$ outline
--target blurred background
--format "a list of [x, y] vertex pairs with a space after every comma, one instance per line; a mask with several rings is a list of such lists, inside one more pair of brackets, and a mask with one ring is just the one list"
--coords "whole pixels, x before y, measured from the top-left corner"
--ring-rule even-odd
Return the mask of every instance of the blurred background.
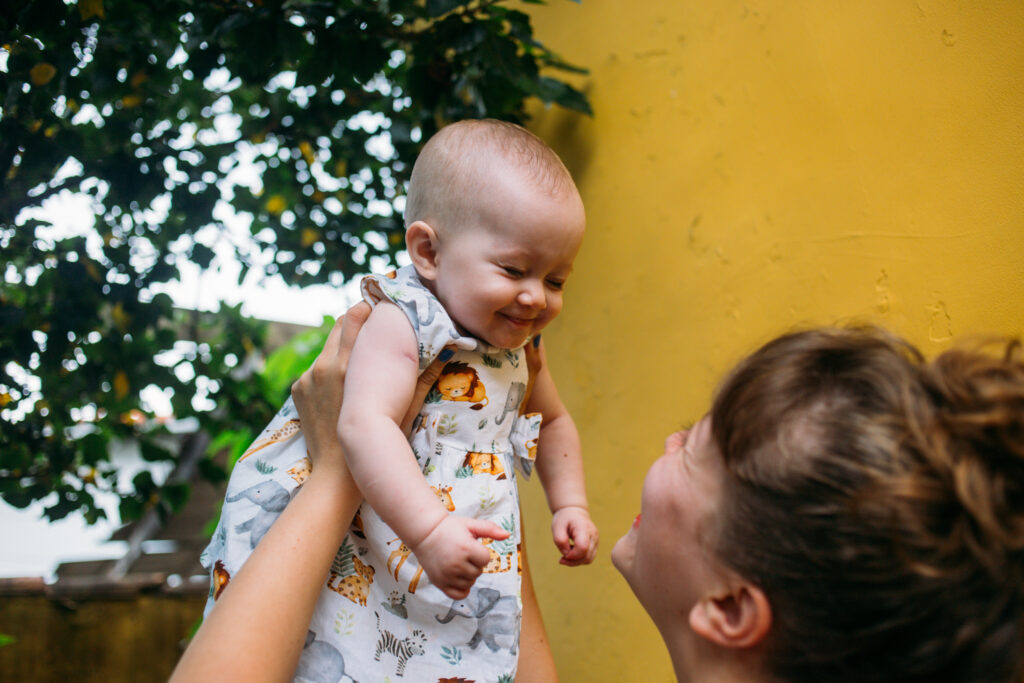
[[195, 561], [215, 518], [223, 474], [264, 423], [322, 340], [321, 317], [345, 310], [357, 274], [400, 263], [402, 188], [418, 145], [444, 122], [481, 114], [523, 121], [560, 153], [582, 190], [589, 228], [560, 316], [545, 333], [553, 374], [582, 434], [592, 512], [604, 536], [597, 561], [585, 569], [559, 567], [540, 485], [523, 485], [531, 567], [563, 681], [673, 680], [669, 660], [656, 631], [608, 560], [608, 552], [638, 511], [642, 479], [668, 433], [702, 416], [721, 375], [762, 341], [797, 327], [852, 322], [886, 325], [932, 354], [968, 336], [1022, 334], [1024, 289], [1024, 4], [1008, 1], [732, 2], [392, 2], [386, 15], [352, 3], [213, 2], [205, 11], [173, 3], [140, 17], [139, 3], [85, 0], [6, 10], [0, 68], [7, 94], [0, 123], [0, 160], [8, 164], [0, 199], [0, 491], [8, 505], [0, 519], [0, 571], [10, 578], [0, 581], [0, 678], [23, 680], [161, 680], [170, 670], [207, 594]]

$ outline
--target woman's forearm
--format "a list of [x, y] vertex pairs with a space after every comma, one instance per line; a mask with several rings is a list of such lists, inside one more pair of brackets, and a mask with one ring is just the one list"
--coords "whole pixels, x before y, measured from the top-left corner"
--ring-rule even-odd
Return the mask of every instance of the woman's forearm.
[[524, 683], [557, 683], [558, 676], [550, 645], [533, 585], [532, 576], [527, 558], [527, 545], [525, 534], [522, 540], [522, 598], [523, 606], [519, 654], [516, 681]]
[[179, 662], [171, 679], [175, 682], [242, 680], [249, 682], [290, 680], [300, 656], [311, 617], [332, 560], [361, 501], [358, 491], [347, 474], [326, 470], [312, 474], [227, 586]]

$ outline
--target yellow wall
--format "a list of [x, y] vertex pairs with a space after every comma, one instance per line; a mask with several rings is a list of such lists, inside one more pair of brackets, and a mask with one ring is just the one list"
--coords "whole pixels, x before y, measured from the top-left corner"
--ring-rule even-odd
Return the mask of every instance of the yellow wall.
[[855, 3], [818, 0], [691, 1], [551, 0], [549, 6], [531, 10], [539, 39], [592, 72], [580, 80], [597, 112], [593, 119], [539, 108], [531, 125], [562, 154], [579, 184], [588, 211], [589, 231], [568, 290], [565, 311], [545, 335], [556, 379], [582, 433], [592, 509], [604, 536], [598, 561], [586, 569], [558, 567], [539, 485], [525, 486], [532, 563], [563, 681], [671, 680], [670, 664], [656, 633], [609, 562], [608, 552], [638, 510], [642, 478], [667, 433], [704, 412], [716, 381], [740, 356], [771, 336], [795, 326], [853, 319], [883, 323], [933, 352], [968, 333], [1021, 334], [1024, 293], [1024, 2], [1002, 1], [875, 0]]

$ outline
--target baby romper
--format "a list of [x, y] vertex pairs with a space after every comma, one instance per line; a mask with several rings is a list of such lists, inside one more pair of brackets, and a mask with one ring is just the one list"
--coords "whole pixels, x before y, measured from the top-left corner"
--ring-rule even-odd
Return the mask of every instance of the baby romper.
[[[404, 678], [419, 683], [455, 678], [482, 683], [512, 682], [516, 670], [521, 612], [519, 559], [521, 531], [515, 467], [529, 476], [539, 434], [540, 414], [520, 415], [528, 379], [524, 349], [504, 350], [460, 333], [438, 300], [422, 285], [411, 265], [389, 275], [363, 278], [363, 297], [373, 305], [388, 300], [400, 306], [416, 331], [421, 372], [446, 348], [453, 352], [414, 423], [410, 443], [425, 479], [451, 514], [489, 520], [510, 532], [508, 540], [484, 541], [492, 558], [466, 599], [453, 601], [432, 584], [402, 540], [364, 502], [339, 549], [314, 612], [295, 680], [374, 682]], [[294, 404], [289, 400], [256, 442], [239, 458], [230, 479], [220, 522], [201, 561], [213, 573], [207, 610], [308, 475], [310, 466]]]

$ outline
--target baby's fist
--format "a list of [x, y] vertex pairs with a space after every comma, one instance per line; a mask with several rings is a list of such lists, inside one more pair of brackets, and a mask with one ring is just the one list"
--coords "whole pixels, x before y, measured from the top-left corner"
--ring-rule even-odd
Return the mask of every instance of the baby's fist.
[[561, 565], [574, 566], [591, 563], [595, 557], [599, 539], [598, 531], [586, 508], [575, 506], [567, 506], [555, 511], [552, 520], [552, 530], [554, 542], [562, 554]]

